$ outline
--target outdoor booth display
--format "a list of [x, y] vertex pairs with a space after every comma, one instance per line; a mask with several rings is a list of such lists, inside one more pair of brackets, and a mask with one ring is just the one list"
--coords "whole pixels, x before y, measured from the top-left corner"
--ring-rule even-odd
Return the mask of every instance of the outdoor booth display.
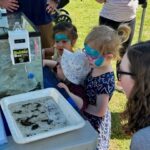
[[1, 86], [0, 87], [0, 98], [7, 96], [13, 95], [30, 91], [37, 89], [41, 89], [43, 86], [42, 60], [41, 51], [40, 33], [39, 32], [29, 20], [21, 13], [12, 14], [6, 15], [7, 14], [2, 12], [1, 14], [0, 23], [0, 58], [1, 56], [0, 63], [0, 76], [1, 74], [0, 82]]
[[[94, 150], [96, 149], [98, 134], [90, 124], [89, 122], [84, 120], [79, 114], [66, 100], [57, 90], [53, 88], [43, 89], [43, 75], [42, 66], [41, 43], [39, 32], [32, 23], [24, 14], [19, 12], [11, 14], [7, 14], [5, 10], [1, 10], [0, 17], [0, 72], [1, 76], [0, 81], [0, 102], [2, 110], [0, 110], [0, 150], [24, 150], [28, 149], [37, 150], [81, 150]], [[12, 136], [6, 136], [6, 125], [8, 124]]]

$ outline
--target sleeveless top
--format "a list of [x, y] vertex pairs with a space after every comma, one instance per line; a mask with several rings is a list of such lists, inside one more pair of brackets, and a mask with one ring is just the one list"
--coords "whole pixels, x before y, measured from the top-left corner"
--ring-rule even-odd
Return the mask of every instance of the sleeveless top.
[[[115, 81], [114, 74], [113, 72], [110, 72], [103, 74], [97, 77], [92, 77], [90, 74], [85, 81], [85, 88], [88, 104], [92, 105], [96, 105], [96, 96], [100, 94], [107, 94], [111, 97], [115, 88]], [[86, 112], [84, 112], [85, 117], [89, 120], [92, 126], [93, 126], [97, 131], [101, 123], [102, 119], [102, 117], [95, 116]]]

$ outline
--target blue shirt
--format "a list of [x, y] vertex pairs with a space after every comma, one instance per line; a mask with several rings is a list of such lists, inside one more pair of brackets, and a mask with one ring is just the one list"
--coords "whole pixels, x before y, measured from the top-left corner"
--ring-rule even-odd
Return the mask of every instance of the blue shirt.
[[19, 0], [19, 11], [21, 11], [36, 25], [42, 25], [50, 23], [52, 20], [51, 15], [46, 12], [47, 2], [47, 0]]

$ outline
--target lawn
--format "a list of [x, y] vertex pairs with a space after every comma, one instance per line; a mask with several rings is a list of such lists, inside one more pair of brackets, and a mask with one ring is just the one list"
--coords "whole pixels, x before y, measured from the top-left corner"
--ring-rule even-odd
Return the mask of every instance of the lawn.
[[[91, 0], [70, 0], [70, 3], [64, 9], [68, 10], [73, 21], [73, 24], [77, 27], [79, 36], [77, 43], [75, 48], [82, 48], [84, 39], [89, 31], [92, 27], [98, 25], [98, 22], [99, 12], [102, 6], [95, 1]], [[126, 100], [125, 95], [121, 93], [115, 92], [110, 102], [110, 108], [112, 115], [112, 132], [110, 146], [110, 150], [127, 150], [129, 149], [130, 141], [130, 137], [127, 137], [122, 131], [120, 122], [119, 115], [123, 110], [125, 106]], [[146, 12], [143, 33], [142, 37], [142, 41], [150, 39], [150, 5], [148, 5]], [[140, 5], [137, 12], [137, 19], [135, 33], [133, 41], [135, 44], [138, 40], [139, 30], [142, 12], [142, 9]], [[113, 62], [114, 70], [115, 68], [115, 62]]]

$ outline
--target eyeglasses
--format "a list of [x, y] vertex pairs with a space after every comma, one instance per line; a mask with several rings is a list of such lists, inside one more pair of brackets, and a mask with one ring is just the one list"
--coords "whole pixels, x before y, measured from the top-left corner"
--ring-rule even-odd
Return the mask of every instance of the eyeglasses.
[[122, 80], [121, 79], [121, 75], [126, 75], [135, 76], [135, 74], [133, 73], [122, 71], [118, 69], [120, 68], [118, 68], [116, 73], [118, 81]]

